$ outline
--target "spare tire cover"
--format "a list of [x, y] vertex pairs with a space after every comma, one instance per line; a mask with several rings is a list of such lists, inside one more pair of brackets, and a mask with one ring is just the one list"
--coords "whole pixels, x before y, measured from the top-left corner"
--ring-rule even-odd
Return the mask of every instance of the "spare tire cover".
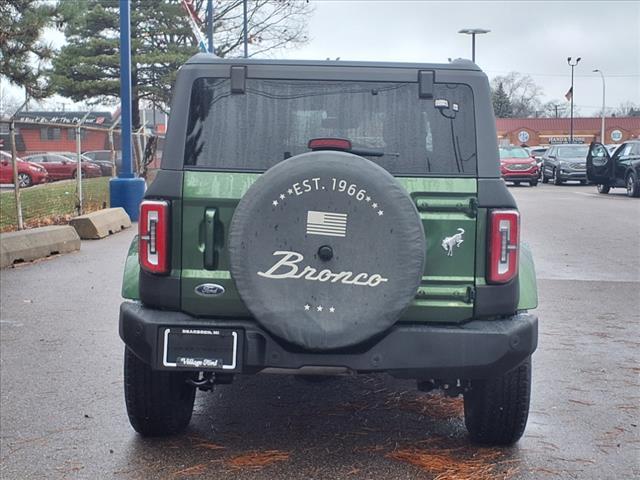
[[229, 245], [231, 273], [240, 296], [257, 321], [273, 335], [307, 349], [324, 350], [352, 346], [383, 332], [395, 323], [416, 294], [424, 269], [426, 247], [423, 227], [415, 205], [404, 188], [385, 170], [369, 160], [352, 154], [332, 151], [321, 151], [302, 154], [283, 161], [267, 171], [250, 187], [236, 208], [230, 228]]

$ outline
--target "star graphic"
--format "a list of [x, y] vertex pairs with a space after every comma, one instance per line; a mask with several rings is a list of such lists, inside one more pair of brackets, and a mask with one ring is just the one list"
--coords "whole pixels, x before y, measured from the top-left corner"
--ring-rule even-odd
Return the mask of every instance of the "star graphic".
[[383, 210], [379, 210], [378, 213], [379, 216], [382, 216], [384, 214]]
[[293, 194], [293, 190], [292, 189], [288, 189], [287, 192], [290, 196], [291, 195]]
[[275, 200], [272, 202], [273, 206], [277, 206], [278, 205], [278, 201], [276, 200]]
[[378, 204], [377, 203], [373, 203], [372, 206], [372, 208], [376, 209], [378, 206]]
[[370, 202], [371, 201], [371, 197], [369, 196], [368, 196], [365, 198], [366, 202]]
[[323, 310], [323, 308], [320, 304], [317, 308], [317, 309], [318, 312], [322, 312]]
[[285, 195], [284, 194], [280, 194], [280, 196], [279, 196], [282, 201], [285, 197]]
[[332, 307], [330, 307], [329, 311], [332, 313], [336, 312], [335, 311], [335, 309], [332, 305]]
[[310, 309], [310, 305], [306, 304], [305, 303], [304, 309], [305, 311], [309, 311]]

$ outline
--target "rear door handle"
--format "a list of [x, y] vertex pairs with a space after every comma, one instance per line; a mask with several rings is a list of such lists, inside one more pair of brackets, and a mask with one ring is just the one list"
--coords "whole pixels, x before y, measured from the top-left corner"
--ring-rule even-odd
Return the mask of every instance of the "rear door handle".
[[217, 266], [217, 253], [215, 249], [215, 228], [217, 212], [216, 208], [209, 208], [205, 210], [204, 241], [204, 268], [210, 270], [215, 270]]

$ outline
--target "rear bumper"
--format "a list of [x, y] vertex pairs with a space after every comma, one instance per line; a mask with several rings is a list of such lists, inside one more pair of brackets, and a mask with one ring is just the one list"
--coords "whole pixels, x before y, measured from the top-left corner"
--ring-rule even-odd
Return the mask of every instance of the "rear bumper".
[[297, 370], [303, 367], [340, 367], [359, 372], [385, 372], [411, 378], [458, 379], [488, 378], [497, 376], [516, 366], [536, 350], [538, 317], [524, 312], [501, 320], [474, 320], [462, 325], [450, 326], [431, 324], [398, 324], [380, 338], [365, 346], [337, 352], [308, 352], [289, 347], [277, 340], [253, 321], [245, 320], [197, 318], [183, 313], [151, 309], [134, 302], [121, 303], [119, 333], [124, 342], [136, 355], [155, 369], [175, 369], [163, 366], [162, 357], [165, 328], [171, 327], [206, 328], [233, 328], [241, 331], [239, 344], [237, 373], [256, 373], [266, 368]]

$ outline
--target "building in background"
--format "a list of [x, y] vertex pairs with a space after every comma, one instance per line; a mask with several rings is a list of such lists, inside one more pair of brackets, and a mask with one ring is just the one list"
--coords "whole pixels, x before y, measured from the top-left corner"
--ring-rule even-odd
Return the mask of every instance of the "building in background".
[[[63, 152], [76, 151], [76, 124], [82, 120], [87, 112], [75, 111], [29, 111], [20, 113], [15, 117], [16, 127], [16, 146], [19, 157], [38, 152]], [[110, 150], [109, 129], [115, 125], [114, 134], [114, 143], [116, 150], [120, 149], [119, 127], [120, 113], [118, 108], [113, 114], [107, 111], [89, 113], [82, 126], [81, 133], [81, 151]], [[167, 115], [162, 112], [144, 108], [141, 112], [141, 119], [145, 125], [145, 136], [153, 135], [164, 136], [166, 129]], [[0, 150], [10, 151], [9, 129], [9, 117], [0, 118]]]
[[[499, 145], [524, 145], [531, 146], [569, 143], [570, 118], [499, 118], [495, 120]], [[574, 142], [588, 144], [594, 141], [610, 144], [617, 144], [632, 139], [640, 138], [640, 117], [606, 117], [605, 122], [605, 138], [603, 142], [600, 138], [601, 134], [601, 118], [573, 118], [574, 132], [573, 136]]]
[[[87, 112], [66, 112], [30, 111], [20, 113], [15, 117], [16, 129], [16, 148], [20, 156], [35, 152], [76, 151], [76, 124], [81, 121]], [[96, 129], [83, 128], [81, 132], [82, 151], [109, 149], [108, 129], [112, 124], [112, 116], [110, 112], [93, 112], [88, 115], [83, 124], [84, 127], [95, 127]], [[10, 147], [8, 125], [3, 123], [4, 127], [0, 132], [3, 141], [0, 149], [9, 151]]]

